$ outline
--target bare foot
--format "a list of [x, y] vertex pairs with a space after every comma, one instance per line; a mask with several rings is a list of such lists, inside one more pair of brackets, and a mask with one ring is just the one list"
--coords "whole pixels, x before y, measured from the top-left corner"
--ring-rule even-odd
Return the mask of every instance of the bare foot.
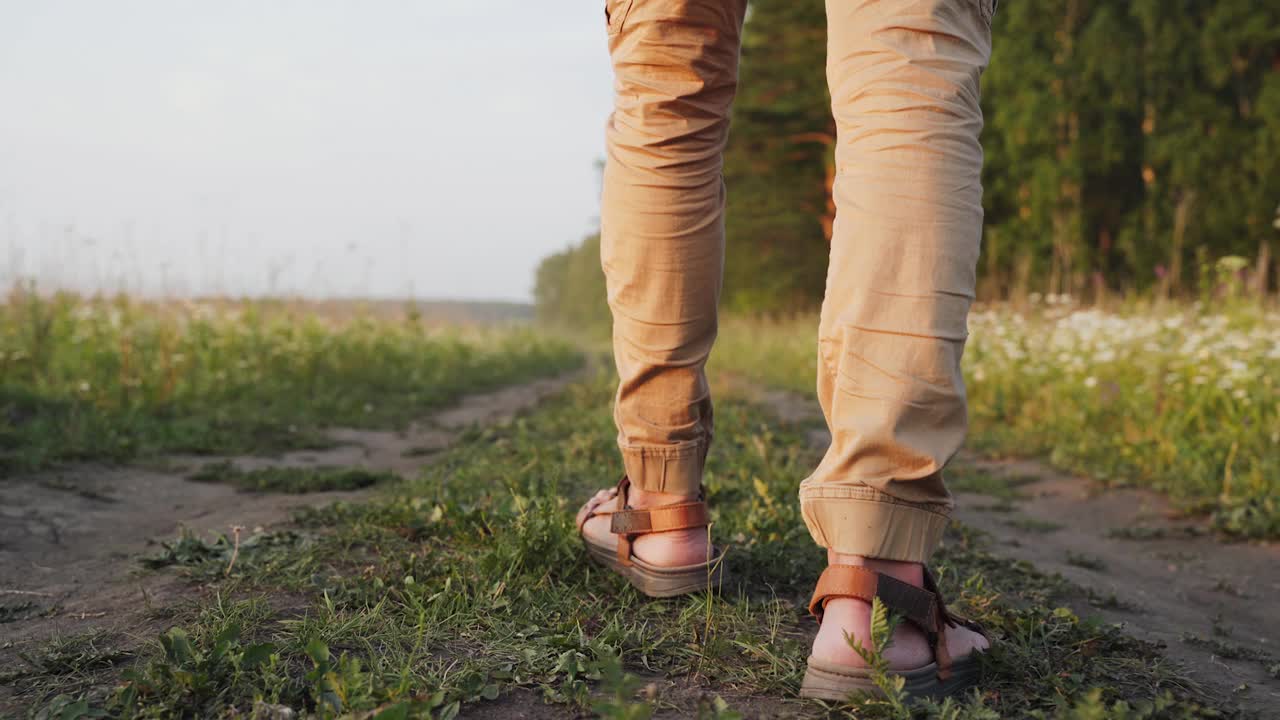
[[[707, 562], [709, 555], [709, 544], [707, 528], [700, 527], [639, 535], [633, 542], [632, 549], [633, 555], [650, 564], [660, 567], [675, 567]], [[695, 501], [697, 495], [678, 495], [662, 493], [647, 493], [631, 485], [628, 491], [628, 501], [631, 507], [638, 509]], [[582, 532], [594, 543], [616, 548], [618, 537], [610, 531], [611, 519], [606, 515], [598, 515], [587, 520]], [[602, 490], [592, 499], [606, 499], [612, 490]], [[617, 500], [605, 500], [605, 510]], [[579, 512], [579, 523], [585, 509]]]
[[[823, 619], [812, 650], [813, 658], [852, 667], [865, 667], [866, 663], [850, 646], [845, 637], [845, 632], [864, 647], [871, 647], [870, 635], [871, 603], [855, 598], [833, 598], [826, 604]], [[897, 626], [890, 646], [883, 653], [891, 668], [901, 670], [919, 668], [933, 661], [932, 649], [924, 632], [911, 623], [903, 622]], [[917, 563], [896, 562], [828, 552], [828, 564], [857, 565], [891, 576], [919, 587], [923, 587], [923, 566]], [[947, 627], [946, 638], [948, 651], [954, 659], [962, 658], [974, 651], [986, 649], [990, 644], [982, 635], [965, 627]]]

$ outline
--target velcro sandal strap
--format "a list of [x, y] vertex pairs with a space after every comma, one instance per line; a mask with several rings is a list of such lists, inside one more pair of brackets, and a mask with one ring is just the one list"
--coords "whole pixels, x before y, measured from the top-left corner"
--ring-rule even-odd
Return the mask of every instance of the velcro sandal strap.
[[599, 515], [610, 514], [611, 532], [617, 536], [617, 558], [624, 567], [632, 565], [631, 549], [633, 540], [636, 536], [649, 533], [708, 526], [710, 522], [709, 512], [701, 493], [698, 501], [641, 509], [629, 508], [628, 496], [630, 487], [629, 477], [623, 475], [613, 495], [613, 511], [598, 510], [593, 513]]
[[980, 634], [984, 637], [989, 639], [989, 635], [983, 627], [978, 623], [953, 614], [947, 609], [935, 577], [928, 567], [924, 567], [924, 585], [926, 589], [934, 593], [937, 599], [938, 632], [932, 636], [934, 644], [933, 650], [938, 669], [938, 678], [944, 681], [950, 678], [953, 673], [952, 669], [953, 661], [946, 643], [946, 628], [962, 626]]
[[936, 595], [932, 592], [897, 579], [860, 566], [842, 565], [829, 565], [820, 577], [809, 607], [811, 613], [820, 620], [827, 600], [834, 597], [853, 597], [869, 602], [878, 597], [889, 610], [900, 613], [908, 620], [929, 633], [936, 633], [938, 629], [938, 608]]
[[626, 509], [613, 512], [611, 516], [611, 533], [623, 535], [632, 535], [708, 526], [710, 520], [706, 502], [698, 501], [643, 509]]

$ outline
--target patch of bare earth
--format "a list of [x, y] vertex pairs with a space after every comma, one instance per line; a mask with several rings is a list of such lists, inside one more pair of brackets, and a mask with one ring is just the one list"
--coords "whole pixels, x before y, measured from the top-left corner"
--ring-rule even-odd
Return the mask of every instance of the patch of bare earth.
[[957, 493], [956, 519], [992, 534], [993, 551], [1029, 562], [1045, 572], [1058, 573], [1076, 585], [1094, 591], [1094, 607], [1076, 608], [1080, 614], [1096, 614], [1108, 621], [1122, 624], [1135, 637], [1165, 645], [1165, 655], [1182, 662], [1191, 678], [1218, 695], [1233, 696], [1243, 708], [1271, 717], [1280, 698], [1280, 682], [1267, 669], [1280, 661], [1280, 545], [1273, 544], [1226, 544], [1212, 537], [1201, 522], [1179, 518], [1165, 499], [1148, 491], [1130, 488], [1105, 488], [1090, 479], [1066, 474], [1028, 460], [993, 460], [964, 455], [957, 461], [1019, 482], [1020, 498], [1013, 500], [1011, 511], [984, 495]]
[[578, 378], [578, 372], [471, 396], [400, 431], [337, 429], [329, 433], [336, 446], [327, 450], [288, 453], [277, 457], [173, 457], [147, 467], [82, 465], [4, 480], [0, 485], [0, 608], [25, 608], [7, 623], [0, 614], [0, 717], [10, 710], [17, 692], [5, 675], [17, 675], [26, 662], [22, 657], [49, 640], [98, 633], [117, 648], [128, 648], [164, 629], [164, 610], [202, 590], [172, 573], [141, 573], [136, 561], [156, 539], [171, 538], [184, 527], [196, 533], [229, 532], [234, 526], [252, 530], [287, 525], [293, 509], [364, 497], [373, 489], [291, 495], [240, 492], [228, 485], [190, 481], [188, 475], [203, 464], [229, 460], [238, 468], [339, 466], [391, 471], [408, 477], [430, 463], [469, 426], [500, 424], [556, 393]]
[[[1108, 487], [1088, 478], [1063, 473], [1035, 460], [998, 460], [963, 452], [953, 465], [958, 472], [988, 472], [1017, 485], [1018, 496], [1008, 502], [976, 493], [956, 493], [955, 519], [992, 535], [991, 550], [1001, 556], [1029, 562], [1044, 573], [1057, 573], [1089, 593], [1070, 602], [1077, 614], [1122, 624], [1133, 636], [1164, 645], [1166, 656], [1182, 663], [1188, 676], [1212, 695], [1231, 699], [1250, 715], [1275, 718], [1280, 696], [1280, 680], [1273, 675], [1280, 654], [1280, 543], [1222, 543], [1200, 521], [1179, 516], [1164, 497], [1141, 489]], [[730, 389], [770, 408], [785, 422], [814, 424], [823, 420], [816, 399], [785, 391], [754, 388], [736, 379]], [[814, 428], [808, 438], [817, 450], [825, 449], [831, 439], [824, 428]]]
[[[800, 699], [741, 694], [729, 689], [710, 689], [690, 679], [654, 677], [641, 691], [636, 701], [642, 698], [653, 703], [654, 708], [652, 717], [656, 720], [674, 720], [691, 717], [691, 708], [703, 707], [709, 710], [714, 707], [715, 698], [719, 697], [747, 720], [783, 720], [815, 716], [813, 705]], [[598, 717], [597, 713], [570, 709], [563, 705], [547, 704], [535, 690], [517, 688], [505, 692], [494, 701], [465, 705], [457, 717], [461, 720], [568, 720]], [[608, 699], [598, 692], [592, 698], [602, 700]]]

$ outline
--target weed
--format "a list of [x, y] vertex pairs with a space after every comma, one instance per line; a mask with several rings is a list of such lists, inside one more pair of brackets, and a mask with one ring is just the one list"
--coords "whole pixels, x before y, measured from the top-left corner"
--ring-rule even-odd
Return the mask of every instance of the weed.
[[127, 713], [140, 704], [166, 703], [172, 706], [187, 708], [199, 714], [222, 694], [243, 683], [252, 683], [254, 677], [271, 674], [278, 659], [275, 646], [269, 643], [246, 644], [241, 641], [239, 624], [225, 624], [213, 637], [195, 641], [181, 628], [172, 628], [158, 638], [163, 654], [140, 667], [127, 671], [124, 676], [124, 683], [113, 700], [113, 706]]
[[1087, 598], [1090, 605], [1097, 608], [1131, 612], [1137, 612], [1142, 608], [1131, 602], [1120, 598], [1113, 593], [1101, 594], [1089, 587], [1086, 591]]
[[891, 645], [894, 632], [903, 619], [899, 616], [890, 612], [877, 596], [872, 602], [872, 612], [870, 628], [871, 647], [865, 647], [855, 638], [846, 632], [845, 637], [847, 642], [869, 668], [872, 681], [881, 694], [861, 693], [850, 701], [856, 713], [870, 714], [892, 720], [910, 720], [911, 712], [908, 706], [908, 698], [904, 690], [905, 678], [891, 673], [888, 661], [883, 654]]
[[1215, 591], [1241, 598], [1250, 598], [1251, 596], [1244, 590], [1234, 583], [1224, 578], [1217, 578], [1212, 588]]
[[0, 624], [8, 623], [23, 619], [30, 616], [36, 608], [36, 604], [31, 601], [20, 601], [13, 603], [0, 603]]
[[648, 720], [653, 713], [652, 696], [649, 702], [636, 702], [632, 699], [645, 684], [640, 679], [624, 671], [621, 661], [614, 655], [606, 654], [596, 665], [598, 670], [604, 697], [591, 702], [592, 709], [604, 720]]
[[74, 698], [70, 695], [62, 694], [53, 698], [49, 703], [34, 714], [33, 720], [82, 720], [107, 717], [108, 713], [104, 710], [91, 707], [90, 702], [84, 698]]
[[102, 630], [83, 633], [56, 637], [34, 652], [23, 652], [18, 655], [37, 673], [43, 675], [61, 675], [78, 674], [112, 665], [131, 654], [117, 648], [113, 644], [114, 637]]
[[1184, 633], [1181, 638], [1184, 643], [1207, 649], [1219, 657], [1226, 659], [1255, 661], [1261, 663], [1266, 663], [1272, 660], [1272, 655], [1265, 651], [1228, 642], [1218, 637], [1212, 637], [1208, 638], [1190, 633]]
[[1280, 504], [1274, 496], [1241, 498], [1225, 497], [1221, 499], [1218, 507], [1211, 512], [1211, 527], [1216, 531], [1228, 537], [1237, 538], [1264, 537], [1280, 537]]
[[1096, 571], [1102, 571], [1106, 569], [1106, 564], [1100, 557], [1068, 551], [1066, 558], [1066, 563], [1070, 565]]
[[311, 556], [307, 551], [310, 540], [299, 533], [287, 531], [257, 532], [242, 540], [219, 533], [210, 540], [184, 530], [175, 540], [160, 542], [160, 551], [139, 559], [143, 567], [153, 570], [169, 567], [181, 568], [185, 574], [195, 578], [209, 579], [231, 575], [241, 576], [274, 572], [303, 572], [310, 567]]
[[1176, 537], [1197, 537], [1205, 535], [1205, 530], [1197, 526], [1181, 526], [1169, 527], [1136, 525], [1131, 527], [1113, 528], [1107, 532], [1107, 537], [1131, 540], [1146, 540]]
[[1051, 716], [1056, 720], [1175, 720], [1208, 717], [1223, 717], [1211, 708], [1177, 699], [1172, 693], [1165, 693], [1151, 700], [1128, 701], [1118, 700], [1108, 703], [1101, 689], [1095, 688], [1082, 697], [1061, 708]]

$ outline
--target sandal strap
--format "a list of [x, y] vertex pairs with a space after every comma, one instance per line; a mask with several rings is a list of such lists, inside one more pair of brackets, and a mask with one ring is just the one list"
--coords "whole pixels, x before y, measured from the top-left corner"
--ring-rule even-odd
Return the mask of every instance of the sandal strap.
[[594, 517], [614, 514], [615, 510], [602, 507], [607, 505], [610, 506], [614, 505], [616, 498], [616, 489], [612, 494], [599, 501], [593, 499], [588, 501], [585, 506], [588, 511], [582, 517], [577, 524], [579, 533], [581, 533], [587, 521]]
[[899, 613], [931, 635], [938, 634], [941, 617], [938, 612], [940, 605], [936, 593], [910, 584], [895, 578], [860, 566], [844, 565], [829, 565], [820, 576], [808, 609], [816, 618], [821, 619], [826, 602], [832, 597], [851, 597], [870, 602], [877, 596], [888, 609]]
[[978, 622], [962, 617], [951, 612], [947, 609], [941, 593], [938, 588], [936, 580], [927, 565], [924, 569], [924, 587], [935, 594], [938, 604], [939, 631], [933, 639], [935, 659], [939, 668], [938, 675], [941, 680], [947, 680], [951, 675], [952, 659], [947, 649], [945, 627], [964, 627], [981, 635], [989, 640], [990, 636], [986, 629]]
[[929, 568], [925, 566], [923, 570], [923, 583], [925, 588], [934, 594], [937, 600], [937, 612], [939, 631], [929, 637], [932, 641], [934, 658], [938, 668], [937, 674], [939, 681], [947, 681], [952, 675], [953, 660], [947, 644], [946, 629], [949, 625], [953, 627], [958, 624], [958, 618], [953, 616], [947, 611], [943, 597], [937, 585], [936, 580]]
[[703, 527], [709, 524], [710, 518], [705, 502], [699, 501], [642, 509], [629, 509], [613, 512], [611, 519], [611, 533], [623, 535], [635, 535], [681, 529]]
[[952, 614], [947, 610], [935, 578], [928, 567], [924, 568], [924, 587], [920, 588], [892, 577], [859, 566], [831, 565], [821, 574], [810, 605], [810, 612], [820, 620], [826, 601], [834, 597], [853, 597], [869, 602], [878, 596], [888, 609], [899, 613], [926, 632], [930, 641], [939, 679], [945, 681], [951, 677], [953, 660], [947, 645], [946, 627], [963, 626], [989, 637], [980, 624]]
[[626, 566], [632, 565], [632, 543], [636, 536], [650, 533], [709, 526], [710, 518], [705, 501], [701, 498], [697, 501], [640, 509], [629, 508], [628, 501], [629, 478], [624, 475], [617, 486], [614, 510], [594, 514], [609, 514], [611, 518], [611, 532], [618, 535], [617, 555], [620, 563]]

